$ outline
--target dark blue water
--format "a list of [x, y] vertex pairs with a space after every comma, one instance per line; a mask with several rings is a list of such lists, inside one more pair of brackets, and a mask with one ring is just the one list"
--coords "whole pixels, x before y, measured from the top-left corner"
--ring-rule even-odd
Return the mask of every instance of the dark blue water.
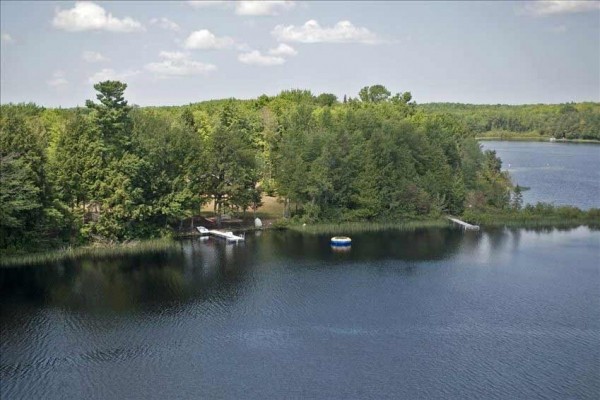
[[0, 270], [0, 386], [2, 399], [33, 398], [64, 399], [126, 399], [203, 398], [235, 399], [296, 398], [323, 399], [597, 399], [600, 394], [600, 232], [581, 228], [563, 231], [493, 230], [477, 233], [435, 228], [412, 233], [378, 233], [354, 235], [350, 253], [332, 252], [325, 237], [274, 231], [248, 237], [245, 244], [229, 245], [217, 240], [182, 242], [181, 252], [100, 262], [91, 260], [28, 268]]
[[558, 205], [573, 205], [583, 209], [600, 208], [600, 144], [594, 144], [503, 141], [481, 141], [484, 149], [495, 150], [503, 162], [503, 169], [509, 172], [515, 184], [531, 188], [523, 193], [524, 203], [546, 202]]

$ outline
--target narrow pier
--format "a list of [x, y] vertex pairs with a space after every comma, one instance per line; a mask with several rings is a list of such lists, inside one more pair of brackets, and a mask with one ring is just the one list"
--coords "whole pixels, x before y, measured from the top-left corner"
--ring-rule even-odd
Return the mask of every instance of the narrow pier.
[[447, 217], [449, 220], [457, 224], [466, 230], [473, 230], [477, 231], [481, 229], [480, 228], [478, 225], [473, 225], [460, 220], [456, 218], [451, 217]]
[[226, 239], [228, 241], [233, 241], [237, 242], [239, 241], [243, 241], [246, 239], [242, 236], [239, 236], [235, 235], [231, 232], [224, 232], [216, 230], [211, 230], [208, 232], [212, 235]]

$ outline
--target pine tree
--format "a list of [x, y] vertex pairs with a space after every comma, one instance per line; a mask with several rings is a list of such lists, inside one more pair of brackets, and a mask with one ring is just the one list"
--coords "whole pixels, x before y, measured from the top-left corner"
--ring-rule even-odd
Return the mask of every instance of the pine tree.
[[522, 188], [517, 184], [514, 188], [513, 192], [513, 196], [511, 204], [511, 207], [516, 210], [521, 210], [523, 205], [523, 201]]
[[100, 132], [103, 143], [106, 148], [106, 152], [104, 156], [105, 161], [120, 158], [124, 152], [131, 149], [131, 119], [129, 113], [131, 109], [124, 97], [124, 92], [127, 87], [127, 85], [118, 81], [105, 81], [94, 85], [94, 89], [98, 91], [97, 97], [99, 104], [89, 100], [86, 101], [86, 106], [94, 111], [93, 117]]

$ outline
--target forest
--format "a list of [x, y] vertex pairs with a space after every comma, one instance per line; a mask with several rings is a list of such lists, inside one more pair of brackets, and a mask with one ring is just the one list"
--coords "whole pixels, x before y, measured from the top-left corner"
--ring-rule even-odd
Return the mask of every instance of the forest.
[[44, 108], [33, 104], [9, 104], [0, 106], [0, 255], [66, 244], [76, 245], [99, 241], [122, 241], [170, 236], [181, 226], [183, 220], [199, 214], [201, 205], [212, 204], [215, 215], [256, 210], [265, 194], [277, 197], [284, 204], [284, 219], [298, 223], [415, 220], [480, 211], [486, 213], [522, 207], [520, 188], [514, 188], [493, 151], [482, 152], [475, 136], [490, 129], [539, 130], [564, 123], [563, 112], [578, 116], [578, 129], [567, 134], [588, 138], [599, 133], [598, 104], [519, 107], [440, 104], [417, 105], [409, 92], [393, 94], [382, 85], [365, 86], [355, 98], [325, 93], [316, 95], [306, 90], [285, 90], [275, 96], [264, 95], [252, 100], [224, 99], [170, 107], [140, 107], [127, 104], [125, 82], [107, 81], [94, 85], [98, 98], [86, 101], [86, 107], [71, 109]]
[[548, 104], [522, 105], [480, 105], [449, 103], [439, 103], [423, 104], [418, 107], [427, 113], [444, 113], [454, 116], [462, 123], [466, 125], [466, 129], [477, 137], [512, 138], [551, 138], [573, 140], [579, 139], [600, 141], [600, 103], [585, 102], [583, 103]]

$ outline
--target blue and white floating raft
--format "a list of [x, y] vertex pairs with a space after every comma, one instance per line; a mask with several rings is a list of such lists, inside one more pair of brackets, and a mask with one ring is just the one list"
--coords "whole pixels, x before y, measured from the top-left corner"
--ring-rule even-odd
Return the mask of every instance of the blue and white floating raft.
[[351, 245], [352, 240], [348, 237], [337, 236], [331, 238], [330, 242], [332, 247], [347, 247]]

